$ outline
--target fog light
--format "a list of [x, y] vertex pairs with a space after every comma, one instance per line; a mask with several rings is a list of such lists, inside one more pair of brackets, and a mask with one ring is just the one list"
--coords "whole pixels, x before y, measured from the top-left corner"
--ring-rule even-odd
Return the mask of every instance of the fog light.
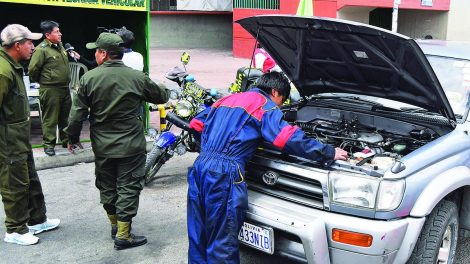
[[370, 247], [372, 244], [373, 238], [371, 235], [360, 233], [352, 232], [334, 228], [332, 231], [332, 237], [333, 241], [339, 242], [342, 243], [347, 244], [364, 247]]

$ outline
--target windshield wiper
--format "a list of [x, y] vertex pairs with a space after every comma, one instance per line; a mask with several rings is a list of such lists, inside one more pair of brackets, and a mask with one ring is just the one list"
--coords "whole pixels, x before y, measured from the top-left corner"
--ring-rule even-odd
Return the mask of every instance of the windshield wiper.
[[326, 96], [318, 95], [316, 96], [314, 96], [313, 99], [319, 99], [323, 100], [328, 99], [338, 99], [343, 101], [352, 102], [361, 102], [366, 103], [373, 106], [382, 106], [382, 104], [371, 100], [360, 98], [362, 97], [354, 96], [338, 96], [330, 95]]
[[413, 113], [425, 113], [429, 112], [429, 111], [423, 108], [415, 107], [401, 107], [400, 110], [404, 112]]
[[417, 107], [402, 107], [399, 109], [403, 112], [408, 113], [416, 113], [430, 115], [437, 115], [441, 116], [443, 115], [437, 112], [434, 112], [423, 108]]

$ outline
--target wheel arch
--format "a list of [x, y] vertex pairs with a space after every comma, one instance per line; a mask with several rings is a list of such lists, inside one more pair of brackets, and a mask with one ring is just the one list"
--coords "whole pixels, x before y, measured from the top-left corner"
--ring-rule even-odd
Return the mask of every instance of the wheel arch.
[[[442, 199], [447, 198], [455, 200], [460, 204], [461, 194], [470, 192], [470, 168], [463, 166], [457, 166], [438, 175], [431, 180], [419, 196], [410, 212], [410, 216], [417, 217], [424, 217], [430, 214], [435, 207]], [[470, 202], [470, 193], [467, 195]], [[470, 217], [470, 206], [468, 213]]]

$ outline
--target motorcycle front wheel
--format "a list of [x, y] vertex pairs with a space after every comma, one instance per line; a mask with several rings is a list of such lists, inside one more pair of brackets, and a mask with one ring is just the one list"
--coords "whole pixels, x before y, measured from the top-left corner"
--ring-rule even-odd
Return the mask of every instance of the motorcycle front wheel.
[[154, 180], [155, 180], [157, 172], [158, 172], [161, 167], [166, 161], [166, 149], [163, 149], [157, 146], [154, 146], [151, 151], [147, 155], [147, 157], [145, 165], [145, 185], [147, 185]]

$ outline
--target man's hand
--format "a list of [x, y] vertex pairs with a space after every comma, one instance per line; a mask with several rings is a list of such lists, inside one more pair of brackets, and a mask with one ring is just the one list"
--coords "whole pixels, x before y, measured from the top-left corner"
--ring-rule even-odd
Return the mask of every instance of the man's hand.
[[67, 144], [67, 148], [70, 153], [75, 154], [75, 150], [78, 148], [83, 149], [83, 147], [81, 143], [79, 142], [78, 142], [74, 144], [69, 143]]
[[340, 148], [335, 148], [335, 155], [334, 160], [347, 160], [348, 158], [348, 153], [344, 150]]
[[80, 56], [81, 57], [79, 53], [73, 50], [71, 51], [70, 52], [74, 54], [73, 58], [77, 59], [75, 60], [80, 60]]

